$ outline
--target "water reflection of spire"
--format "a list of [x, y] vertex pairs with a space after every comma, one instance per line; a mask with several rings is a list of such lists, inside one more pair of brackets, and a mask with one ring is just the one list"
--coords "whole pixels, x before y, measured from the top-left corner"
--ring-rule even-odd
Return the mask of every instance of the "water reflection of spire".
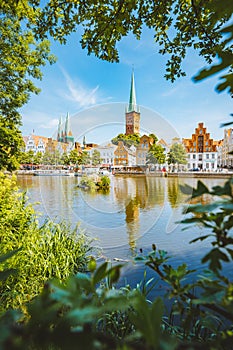
[[[164, 184], [161, 184], [161, 178], [136, 177], [136, 178], [131, 177], [129, 178], [122, 178], [117, 181], [117, 185], [114, 189], [116, 201], [122, 205], [125, 209], [125, 221], [127, 226], [127, 230], [129, 242], [129, 245], [133, 251], [136, 247], [136, 240], [145, 232], [141, 232], [142, 230], [140, 223], [140, 211], [150, 209], [156, 206], [163, 206], [165, 197], [164, 194]], [[149, 223], [143, 223], [143, 226], [147, 225]], [[154, 219], [152, 216], [152, 222]]]

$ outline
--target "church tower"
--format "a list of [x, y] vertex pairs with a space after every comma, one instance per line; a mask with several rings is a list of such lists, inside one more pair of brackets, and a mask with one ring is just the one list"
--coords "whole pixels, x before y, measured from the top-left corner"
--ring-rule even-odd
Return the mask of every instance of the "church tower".
[[125, 113], [126, 121], [126, 130], [125, 134], [127, 135], [138, 134], [140, 133], [140, 113], [139, 106], [137, 106], [136, 101], [136, 96], [134, 78], [134, 71], [132, 71], [131, 81], [130, 94], [129, 103], [127, 107], [126, 108], [126, 115]]
[[74, 142], [74, 138], [71, 131], [70, 126], [69, 114], [67, 113], [65, 124], [64, 142], [68, 143], [71, 142], [73, 143]]
[[60, 117], [58, 128], [57, 139], [57, 141], [62, 142], [63, 135], [61, 134], [63, 134], [62, 127], [62, 117]]
[[62, 117], [60, 118], [58, 126], [57, 139], [57, 141], [61, 142], [70, 143], [74, 143], [74, 138], [71, 131], [70, 126], [69, 115], [68, 112], [65, 121], [65, 128], [63, 131], [62, 127], [63, 125], [62, 121]]

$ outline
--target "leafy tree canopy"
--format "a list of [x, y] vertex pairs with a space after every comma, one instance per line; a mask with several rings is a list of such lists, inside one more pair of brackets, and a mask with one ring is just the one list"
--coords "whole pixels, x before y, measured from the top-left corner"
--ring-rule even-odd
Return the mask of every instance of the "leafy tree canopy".
[[[209, 65], [217, 55], [221, 62], [213, 67], [208, 71], [204, 70], [195, 80], [202, 79], [226, 68], [232, 68], [233, 56], [231, 43], [233, 36], [233, 26], [228, 24], [232, 14], [232, 0], [213, 0], [209, 1], [185, 0], [148, 1], [142, 0], [113, 1], [102, 0], [97, 2], [91, 0], [81, 1], [45, 0], [41, 5], [38, 0], [22, 1], [9, 0], [1, 5], [2, 11], [16, 15], [27, 20], [28, 27], [32, 28], [37, 38], [42, 40], [50, 35], [64, 44], [68, 35], [82, 28], [81, 44], [82, 48], [86, 48], [89, 54], [93, 53], [99, 58], [113, 62], [119, 61], [119, 56], [116, 44], [124, 37], [131, 33], [139, 40], [145, 26], [151, 29], [156, 43], [160, 46], [159, 53], [169, 55], [165, 77], [172, 80], [185, 74], [181, 66], [182, 61], [185, 57], [188, 49], [194, 47]], [[223, 81], [218, 87], [219, 92], [227, 88], [233, 90], [232, 72], [230, 71], [222, 77]]]
[[166, 155], [165, 157], [164, 148], [160, 145], [158, 144], [154, 144], [151, 146], [146, 158], [146, 163], [149, 164], [161, 164], [165, 163]]
[[111, 140], [112, 143], [116, 145], [117, 145], [119, 141], [123, 141], [124, 144], [128, 147], [133, 146], [131, 145], [137, 146], [140, 142], [140, 135], [138, 134], [127, 135], [123, 134], [118, 134], [116, 137]]
[[78, 164], [83, 165], [85, 165], [90, 164], [91, 159], [89, 153], [87, 151], [83, 151], [78, 162]]
[[151, 133], [149, 135], [150, 139], [151, 137], [154, 141], [155, 144], [158, 140], [158, 138], [155, 134]]
[[69, 154], [69, 161], [71, 164], [75, 164], [80, 163], [80, 157], [81, 157], [77, 149], [73, 149], [75, 150], [71, 150]]
[[178, 143], [176, 143], [171, 146], [170, 151], [168, 155], [168, 164], [186, 164], [187, 162], [187, 155], [185, 149], [183, 145]]
[[95, 166], [100, 164], [101, 162], [100, 152], [98, 150], [94, 150], [92, 155], [92, 159], [90, 160], [92, 160], [92, 164]]
[[3, 13], [0, 5], [0, 35], [1, 39], [0, 46], [1, 63], [0, 64], [0, 114], [2, 117], [10, 119], [19, 126], [20, 122], [20, 116], [18, 109], [28, 102], [31, 93], [37, 93], [40, 91], [34, 84], [33, 79], [42, 79], [42, 74], [39, 68], [47, 63], [46, 61], [53, 63], [55, 59], [52, 55], [49, 55], [49, 41], [47, 40], [36, 42], [33, 33], [29, 30], [23, 28], [19, 18], [19, 12], [15, 17], [11, 14]]
[[21, 154], [21, 150], [23, 147], [23, 141], [21, 133], [13, 122], [4, 118], [0, 114], [0, 168], [10, 171], [13, 171], [18, 168], [19, 164], [18, 160]]
[[0, 6], [0, 58], [0, 112], [1, 146], [0, 169], [5, 169], [9, 171], [13, 171], [19, 166], [18, 157], [23, 146], [22, 137], [20, 132], [17, 128], [21, 123], [21, 119], [19, 110], [29, 99], [31, 93], [38, 93], [39, 89], [34, 84], [34, 79], [42, 79], [42, 74], [39, 68], [47, 62], [53, 63], [55, 59], [49, 52], [49, 43], [48, 39], [36, 41], [33, 33], [26, 25], [23, 19], [27, 18], [32, 24], [35, 19], [38, 11], [34, 11], [26, 1], [15, 1], [14, 3], [10, 1], [1, 1]]

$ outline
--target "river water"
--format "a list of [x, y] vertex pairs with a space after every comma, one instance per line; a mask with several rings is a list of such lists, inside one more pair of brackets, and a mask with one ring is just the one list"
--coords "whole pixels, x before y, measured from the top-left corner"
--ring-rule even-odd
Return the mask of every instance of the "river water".
[[[184, 216], [183, 211], [185, 212], [184, 206], [189, 204], [187, 197], [179, 189], [180, 184], [196, 185], [198, 179], [190, 178], [173, 178], [138, 176], [111, 176], [111, 187], [109, 193], [87, 192], [77, 187], [80, 180], [78, 177], [58, 176], [18, 176], [18, 184], [22, 190], [26, 190], [30, 202], [35, 203], [35, 209], [41, 213], [40, 221], [49, 217], [56, 221], [67, 220], [74, 225], [79, 223], [81, 229], [85, 230], [88, 235], [94, 238], [93, 245], [100, 248], [100, 255], [110, 260], [131, 261], [125, 266], [124, 274], [127, 278], [127, 282], [132, 283], [143, 278], [144, 266], [132, 263], [133, 259], [141, 249], [145, 252], [150, 251], [153, 242], [160, 250], [166, 250], [171, 257], [171, 263], [177, 265], [187, 261], [190, 268], [200, 268], [200, 261], [204, 254], [210, 247], [210, 242], [206, 241], [190, 244], [190, 240], [203, 233], [203, 229], [199, 227], [191, 227], [187, 230], [183, 230], [184, 225], [178, 223]], [[217, 185], [221, 185], [227, 180], [207, 178], [201, 180], [210, 188]], [[148, 272], [148, 279], [152, 273]]]

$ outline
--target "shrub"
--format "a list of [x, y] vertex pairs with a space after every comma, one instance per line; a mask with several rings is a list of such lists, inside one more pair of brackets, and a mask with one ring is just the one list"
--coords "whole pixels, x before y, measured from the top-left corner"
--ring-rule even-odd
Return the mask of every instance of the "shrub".
[[110, 186], [110, 178], [107, 176], [101, 176], [99, 180], [98, 179], [96, 186], [97, 184], [97, 189], [100, 190], [109, 190]]
[[15, 178], [9, 178], [0, 173], [0, 242], [1, 244], [0, 253], [3, 254], [16, 249], [21, 248], [19, 252], [4, 263], [4, 268], [10, 267], [17, 270], [17, 274], [8, 277], [6, 281], [0, 283], [0, 291], [1, 309], [14, 308], [24, 308], [24, 304], [40, 293], [47, 280], [56, 277], [63, 282], [70, 274], [84, 269], [87, 261], [87, 254], [90, 249], [91, 242], [78, 227], [71, 229], [70, 225], [63, 222], [57, 224], [51, 221], [47, 221], [40, 227], [34, 210], [32, 205], [27, 204], [25, 194], [18, 191]]

